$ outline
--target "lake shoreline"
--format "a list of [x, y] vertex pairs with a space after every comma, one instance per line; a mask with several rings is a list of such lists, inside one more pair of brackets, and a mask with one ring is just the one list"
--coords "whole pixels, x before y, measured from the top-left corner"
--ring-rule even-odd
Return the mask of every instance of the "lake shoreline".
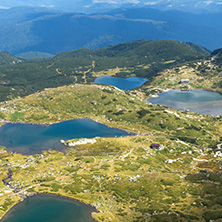
[[[25, 151], [25, 152], [17, 151], [16, 147], [10, 147], [9, 145], [2, 143], [2, 146], [6, 147], [6, 150], [9, 154], [10, 152], [15, 153], [19, 153], [25, 155], [41, 154], [45, 151], [54, 150], [56, 150], [60, 152], [65, 152], [65, 150], [70, 147], [67, 146], [63, 143], [60, 141], [65, 141], [75, 139], [90, 139], [98, 137], [105, 138], [111, 138], [122, 137], [135, 136], [138, 134], [136, 133], [126, 129], [116, 127], [116, 125], [112, 124], [111, 125], [109, 121], [106, 121], [106, 125], [104, 120], [102, 124], [100, 121], [92, 119], [93, 118], [75, 118], [77, 119], [66, 120], [58, 122], [52, 123], [39, 123], [21, 122], [17, 122], [3, 121], [1, 122], [6, 123], [1, 126], [11, 127], [9, 126], [11, 125], [7, 126], [7, 124], [15, 125], [18, 124], [17, 127], [22, 127], [18, 125], [20, 124], [24, 126], [25, 125], [29, 125], [29, 128], [32, 124], [33, 126], [35, 125], [40, 127], [46, 127], [46, 128], [54, 125], [55, 124], [62, 124], [66, 122], [78, 120], [85, 120], [85, 122], [89, 124], [90, 127], [91, 122], [95, 124], [98, 124], [99, 127], [105, 127], [108, 131], [110, 130], [116, 132], [113, 134], [103, 134], [99, 133], [98, 135], [94, 134], [92, 138], [91, 136], [86, 134], [79, 137], [79, 136], [75, 137], [74, 133], [73, 136], [68, 139], [62, 135], [61, 136], [58, 140], [58, 144], [60, 144], [61, 145], [56, 145], [56, 147], [51, 147], [38, 150], [35, 150], [35, 153], [31, 153]], [[25, 141], [25, 138], [22, 139]]]
[[[172, 90], [172, 88], [160, 89], [162, 88], [150, 87], [154, 90], [162, 90], [162, 92], [160, 93], [152, 94], [156, 97], [158, 97], [159, 94], [171, 91], [173, 90], [186, 91], [202, 90], [210, 92], [215, 92], [221, 94], [222, 94], [222, 91], [211, 89], [206, 88], [208, 89], [201, 88], [189, 89], [184, 90], [182, 89], [173, 88]], [[153, 98], [151, 97], [147, 97], [147, 99], [149, 98]]]
[[30, 122], [18, 121], [16, 122], [12, 121], [0, 120], [0, 123], [3, 123], [0, 127], [8, 123], [13, 124], [26, 124], [35, 125], [46, 126], [46, 127], [50, 126], [54, 124], [57, 124], [68, 121], [77, 120], [88, 119], [93, 121], [97, 123], [108, 127], [109, 128], [116, 129], [127, 132], [127, 133], [131, 134], [136, 135], [136, 133], [128, 130], [129, 129], [120, 128], [112, 126], [113, 125], [108, 123], [111, 121], [107, 121], [107, 123], [102, 123], [106, 121], [101, 121], [93, 119], [94, 118], [86, 117], [81, 117], [79, 118], [69, 119], [60, 121], [50, 122], [39, 123], [37, 122]]
[[70, 200], [74, 202], [82, 204], [87, 206], [91, 206], [91, 207], [96, 210], [92, 212], [87, 216], [90, 218], [95, 222], [98, 222], [93, 216], [94, 213], [98, 213], [99, 212], [93, 205], [84, 203], [84, 202], [74, 198], [66, 196], [63, 196], [59, 194], [51, 193], [40, 193], [36, 192], [31, 195], [27, 196], [22, 200], [18, 202], [5, 212], [3, 216], [0, 218], [0, 222], [8, 216], [6, 215], [10, 212], [9, 211], [13, 210], [16, 206], [20, 204], [28, 198], [30, 197], [41, 196], [55, 197], [63, 199]]
[[[202, 89], [192, 89], [188, 90], [174, 89], [167, 89], [155, 94], [146, 98], [146, 101], [154, 105], [159, 105], [164, 106], [175, 109], [180, 111], [184, 111], [192, 113], [196, 113], [201, 115], [214, 117], [217, 116], [221, 116], [222, 114], [218, 113], [218, 109], [216, 112], [212, 109], [208, 107], [204, 107], [203, 109], [209, 109], [208, 113], [200, 111], [202, 109], [194, 108], [188, 105], [198, 103], [200, 108], [205, 102], [205, 104], [215, 102], [219, 102], [219, 104], [217, 103], [220, 108], [220, 103], [222, 99], [213, 99], [215, 100], [209, 99], [213, 96], [209, 93], [214, 93], [219, 95], [222, 96], [222, 93], [214, 90]], [[194, 95], [199, 95], [196, 93], [199, 93], [200, 99], [203, 98], [208, 98], [208, 99], [192, 102], [186, 102], [182, 100], [169, 99], [174, 96], [173, 95], [174, 92], [179, 94], [179, 93], [183, 93], [187, 92], [188, 93], [193, 92]], [[179, 104], [183, 104], [187, 106], [187, 109], [182, 106], [178, 107], [177, 103]], [[210, 94], [209, 98], [205, 95], [201, 95], [205, 92]], [[165, 94], [166, 94], [169, 93], [169, 94], [168, 98]], [[169, 100], [168, 104], [164, 102]], [[171, 104], [174, 103], [174, 105]], [[156, 102], [154, 101], [157, 100]]]
[[128, 91], [134, 90], [140, 87], [145, 84], [148, 80], [147, 78], [143, 78], [135, 76], [126, 77], [110, 76], [98, 76], [93, 83], [94, 84], [104, 85], [113, 86], [121, 90]]

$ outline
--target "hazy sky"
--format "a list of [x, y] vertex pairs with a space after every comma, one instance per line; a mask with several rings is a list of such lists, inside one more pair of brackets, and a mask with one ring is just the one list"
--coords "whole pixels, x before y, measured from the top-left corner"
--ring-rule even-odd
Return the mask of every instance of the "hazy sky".
[[78, 6], [79, 5], [85, 5], [95, 3], [93, 4], [99, 3], [118, 4], [131, 3], [136, 4], [141, 2], [138, 0], [37, 0], [39, 1], [33, 0], [0, 0], [0, 5], [3, 7], [9, 7], [25, 5], [26, 6], [51, 6], [64, 5], [68, 5], [68, 4], [72, 6], [74, 5]]
[[104, 8], [114, 8], [119, 7], [124, 4], [142, 5], [145, 5], [162, 9], [178, 9], [182, 10], [199, 9], [218, 11], [218, 10], [222, 9], [222, 0], [0, 0], [0, 8], [4, 9], [8, 7], [25, 6], [29, 6], [48, 7], [62, 10], [73, 11], [93, 11]]

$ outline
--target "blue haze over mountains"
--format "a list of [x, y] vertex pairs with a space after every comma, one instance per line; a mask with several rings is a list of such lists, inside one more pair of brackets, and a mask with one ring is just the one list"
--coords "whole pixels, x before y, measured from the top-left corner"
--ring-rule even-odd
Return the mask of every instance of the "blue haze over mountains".
[[149, 40], [166, 39], [171, 39], [186, 42], [192, 42], [213, 50], [222, 47], [222, 0], [202, 1], [186, 0], [188, 1], [172, 0], [153, 1], [143, 0], [68, 0], [63, 1], [57, 0], [31, 1], [0, 0], [0, 51], [6, 51], [15, 54], [31, 51], [37, 51], [55, 54], [60, 52], [83, 48], [89, 48], [93, 49], [115, 44], [122, 42], [143, 39]]
[[4, 8], [22, 6], [43, 7], [47, 7], [61, 10], [66, 11], [78, 12], [87, 13], [94, 13], [101, 12], [105, 10], [108, 10], [121, 7], [142, 7], [147, 6], [158, 9], [165, 10], [180, 10], [190, 12], [194, 12], [194, 13], [203, 11], [220, 12], [222, 11], [222, 0], [204, 0], [206, 1], [200, 0], [37, 0], [39, 1], [33, 0], [0, 0], [0, 7]]

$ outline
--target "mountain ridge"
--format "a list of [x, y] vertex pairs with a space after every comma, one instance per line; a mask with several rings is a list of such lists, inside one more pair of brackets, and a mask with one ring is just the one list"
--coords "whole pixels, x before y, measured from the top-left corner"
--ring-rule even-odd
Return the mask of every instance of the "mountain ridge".
[[48, 9], [22, 7], [5, 10], [1, 10], [0, 19], [1, 36], [0, 41], [0, 51], [7, 51], [13, 54], [18, 54], [31, 51], [38, 51], [53, 54], [65, 51], [75, 50], [81, 48], [88, 48], [95, 49], [123, 42], [132, 41], [140, 39], [150, 40], [171, 39], [186, 42], [192, 42], [205, 47], [211, 50], [218, 48], [222, 45], [222, 26], [219, 22], [222, 18], [221, 14], [202, 14], [198, 15], [194, 14], [176, 11], [162, 11], [155, 9], [142, 8], [132, 9], [120, 9], [112, 11], [108, 13], [93, 14], [71, 13], [65, 13]]
[[0, 52], [0, 66], [6, 65], [15, 64], [19, 62], [19, 59], [11, 54], [7, 52]]
[[170, 9], [183, 11], [188, 12], [190, 11], [194, 13], [207, 12], [221, 12], [222, 10], [221, 1], [219, 0], [204, 1], [188, 0], [170, 0], [152, 1], [150, 2], [146, 0], [117, 0], [113, 1], [107, 0], [100, 1], [90, 0], [76, 0], [74, 1], [70, 0], [66, 0], [66, 2], [58, 0], [54, 0], [36, 1], [32, 0], [26, 1], [22, 0], [18, 1], [12, 0], [1, 0], [1, 7], [4, 8], [23, 6], [42, 7], [55, 9], [70, 12], [92, 13], [105, 12], [115, 9], [122, 8], [122, 7], [129, 8], [148, 7], [157, 9], [162, 10], [170, 10]]
[[163, 40], [151, 41], [141, 40], [139, 41], [129, 42], [94, 50], [84, 49], [61, 53], [52, 58], [24, 60], [18, 64], [4, 66], [0, 67], [0, 90], [1, 100], [11, 99], [16, 96], [23, 96], [46, 88], [55, 87], [75, 83], [93, 83], [97, 76], [108, 75], [115, 75], [120, 77], [135, 76], [146, 78], [150, 78], [162, 70], [177, 64], [204, 58], [206, 56], [200, 53], [185, 43], [183, 43], [171, 40]]

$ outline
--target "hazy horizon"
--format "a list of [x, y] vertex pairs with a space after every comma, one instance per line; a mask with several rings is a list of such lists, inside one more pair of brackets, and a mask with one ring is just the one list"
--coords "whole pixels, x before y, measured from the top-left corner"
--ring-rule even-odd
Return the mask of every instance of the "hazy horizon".
[[183, 11], [196, 13], [203, 12], [222, 12], [222, 0], [201, 1], [191, 0], [155, 0], [157, 1], [149, 0], [151, 1], [145, 0], [73, 0], [66, 0], [65, 2], [61, 0], [38, 0], [40, 1], [28, 0], [29, 1], [22, 0], [18, 1], [14, 0], [0, 0], [0, 9], [7, 9], [13, 7], [24, 6], [53, 8], [51, 9], [73, 12], [85, 12], [83, 13], [100, 12], [110, 10], [117, 8], [126, 7], [148, 7], [165, 10], [179, 10]]

